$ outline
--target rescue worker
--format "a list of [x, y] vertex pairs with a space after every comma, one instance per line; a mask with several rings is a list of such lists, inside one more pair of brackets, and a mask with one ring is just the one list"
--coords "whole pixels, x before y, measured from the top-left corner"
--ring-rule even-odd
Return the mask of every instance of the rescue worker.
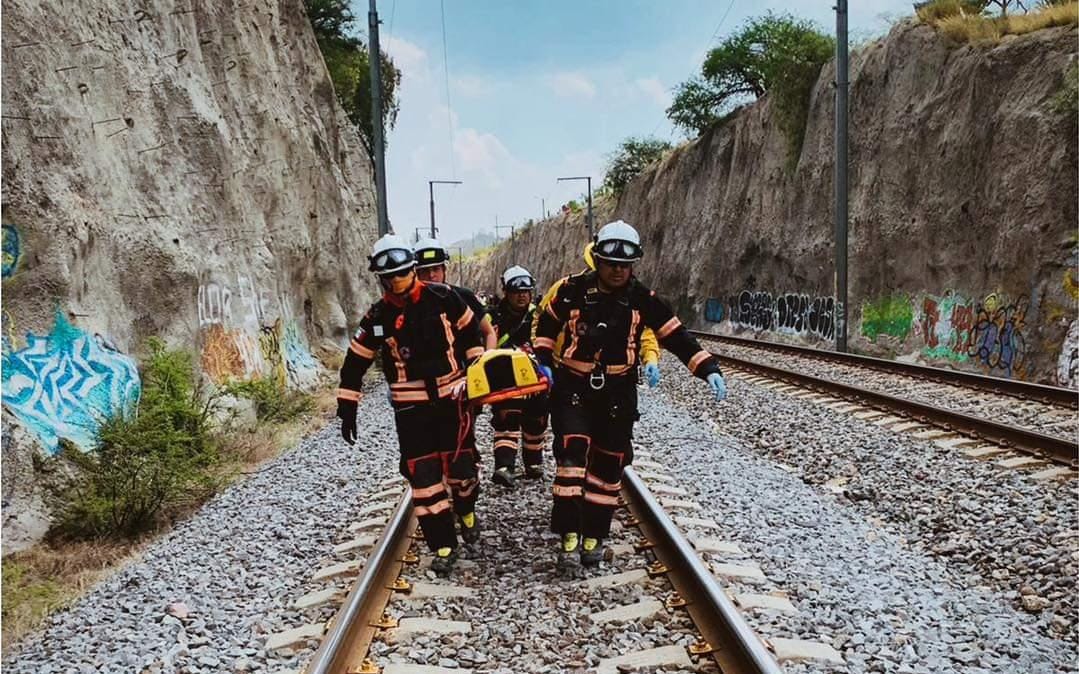
[[[641, 334], [639, 354], [644, 376], [649, 388], [654, 388], [660, 383], [660, 370], [658, 365], [660, 356], [659, 344], [652, 329], [645, 326]], [[563, 277], [548, 289], [541, 299], [533, 318], [532, 333], [534, 338], [540, 313], [544, 312], [560, 287], [567, 277]], [[583, 252], [583, 257], [587, 266], [587, 270], [595, 271], [595, 264], [592, 252], [594, 242], [589, 241], [586, 245]], [[561, 333], [556, 341], [555, 354], [560, 353], [563, 337]]]
[[418, 241], [413, 248], [416, 259], [416, 267], [419, 278], [423, 281], [450, 285], [466, 302], [473, 311], [479, 321], [483, 344], [486, 351], [495, 348], [496, 338], [492, 323], [488, 315], [486, 304], [470, 289], [447, 283], [447, 273], [446, 266], [449, 260], [448, 251], [437, 238], [428, 237]]
[[[511, 489], [516, 487], [514, 476], [518, 447], [520, 443], [526, 479], [542, 477], [543, 442], [547, 424], [547, 395], [541, 394], [493, 404], [491, 423], [494, 433], [495, 470], [491, 480]], [[498, 339], [497, 348], [517, 348], [532, 353], [532, 325], [535, 306], [532, 302], [536, 281], [525, 268], [516, 265], [506, 269], [502, 275], [503, 298], [492, 312], [492, 320]]]
[[[421, 281], [446, 284], [447, 275], [448, 251], [437, 238], [428, 237], [415, 242], [413, 249], [416, 260], [417, 275]], [[447, 285], [459, 294], [473, 312], [479, 322], [482, 343], [485, 350], [493, 349], [497, 340], [486, 306], [471, 289], [447, 283]], [[475, 425], [479, 410], [470, 405], [467, 408], [467, 416], [462, 417], [461, 442], [465, 449], [475, 453], [477, 449], [475, 433]], [[462, 369], [466, 367], [467, 363], [461, 362]]]
[[[571, 276], [563, 281], [545, 311], [539, 315], [533, 347], [541, 364], [555, 367], [551, 403], [552, 428], [561, 441], [554, 444], [556, 467], [551, 529], [562, 537], [558, 561], [563, 568], [577, 563], [573, 555], [579, 551], [579, 563], [591, 566], [599, 563], [603, 557], [602, 542], [609, 534], [611, 519], [617, 506], [623, 468], [632, 462], [632, 429], [638, 415], [634, 372], [643, 327], [653, 328], [660, 343], [679, 358], [697, 376], [707, 381], [717, 401], [726, 398], [726, 386], [716, 358], [702, 348], [663, 301], [632, 274], [632, 266], [644, 255], [637, 231], [622, 220], [606, 224], [597, 234], [592, 253], [596, 261], [596, 270]], [[565, 337], [556, 354], [556, 338]]]
[[368, 310], [350, 343], [341, 372], [337, 416], [342, 419], [342, 437], [351, 445], [357, 438], [357, 410], [363, 377], [378, 353], [390, 390], [400, 448], [400, 472], [411, 483], [413, 504], [425, 542], [435, 556], [430, 568], [442, 575], [450, 572], [458, 556], [458, 543], [454, 525], [454, 513], [460, 522], [462, 539], [468, 544], [479, 540], [479, 525], [473, 509], [479, 491], [476, 450], [463, 447], [460, 432], [467, 407], [454, 394], [464, 382], [463, 361], [479, 357], [483, 353], [476, 314], [450, 286], [418, 280], [413, 251], [400, 236], [387, 234], [375, 243], [368, 268], [377, 275], [385, 294]]

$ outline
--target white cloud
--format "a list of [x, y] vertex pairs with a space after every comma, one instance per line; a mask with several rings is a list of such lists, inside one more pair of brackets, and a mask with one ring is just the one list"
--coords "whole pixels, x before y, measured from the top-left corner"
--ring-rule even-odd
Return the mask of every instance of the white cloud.
[[482, 132], [469, 128], [457, 130], [454, 141], [455, 153], [465, 171], [478, 171], [492, 173], [500, 163], [511, 158], [510, 153], [503, 143], [493, 134]]
[[567, 97], [578, 96], [593, 98], [596, 93], [596, 88], [589, 78], [580, 73], [572, 72], [563, 72], [546, 77], [546, 83], [558, 95]]
[[466, 97], [481, 97], [489, 94], [493, 91], [494, 87], [492, 82], [482, 77], [473, 75], [464, 75], [453, 78], [452, 83], [454, 92]]
[[428, 60], [427, 53], [419, 46], [406, 40], [393, 36], [389, 36], [381, 44], [382, 48], [392, 59], [397, 67], [402, 71], [403, 77], [412, 77], [421, 78], [426, 77], [428, 70]]
[[634, 83], [638, 90], [653, 100], [658, 105], [665, 108], [669, 105], [671, 98], [669, 91], [658, 78], [654, 77], [637, 79]]

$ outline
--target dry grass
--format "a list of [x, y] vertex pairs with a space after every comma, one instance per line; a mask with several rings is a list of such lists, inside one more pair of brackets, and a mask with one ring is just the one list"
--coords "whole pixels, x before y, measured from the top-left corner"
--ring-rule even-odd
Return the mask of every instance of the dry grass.
[[51, 612], [65, 606], [83, 594], [103, 578], [135, 558], [147, 541], [133, 541], [57, 542], [39, 544], [28, 550], [9, 555], [3, 559], [2, 610], [2, 644], [5, 649], [39, 625]]
[[922, 15], [926, 8], [919, 10], [919, 17], [936, 28], [939, 32], [960, 43], [997, 45], [1006, 35], [1019, 35], [1057, 26], [1079, 25], [1079, 1], [1059, 5], [1045, 6], [1025, 14], [1014, 14], [992, 17], [961, 12], [943, 15], [938, 18], [927, 19]]
[[[26, 551], [12, 554], [2, 560], [2, 647], [7, 648], [41, 624], [49, 614], [70, 604], [103, 579], [137, 557], [142, 548], [169, 530], [170, 526], [164, 526], [151, 536], [135, 541], [92, 541], [88, 542], [58, 541], [42, 542]], [[252, 433], [238, 432], [227, 434], [221, 453], [227, 459], [220, 476], [226, 482], [239, 475], [256, 473], [259, 465], [274, 457], [326, 423], [337, 406], [334, 390], [324, 387], [314, 394], [314, 410], [291, 422], [275, 424], [262, 424]], [[166, 520], [175, 523], [193, 514], [202, 504], [198, 501], [169, 512]]]

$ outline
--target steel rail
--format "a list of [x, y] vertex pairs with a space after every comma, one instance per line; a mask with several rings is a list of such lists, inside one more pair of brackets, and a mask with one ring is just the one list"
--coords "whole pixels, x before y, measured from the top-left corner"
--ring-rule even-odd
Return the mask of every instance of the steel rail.
[[1079, 465], [1077, 458], [1078, 445], [1073, 441], [999, 423], [931, 405], [851, 385], [728, 355], [716, 355], [743, 370], [754, 371], [769, 378], [849, 399], [885, 411], [902, 413], [919, 421], [933, 424], [991, 442], [995, 444], [1034, 454], [1055, 462], [1073, 466]]
[[781, 674], [781, 669], [761, 639], [746, 623], [711, 573], [632, 467], [626, 467], [622, 477], [623, 498], [658, 559], [666, 568], [666, 573], [682, 599], [695, 624], [707, 643], [707, 648], [697, 653], [710, 653], [725, 674]]
[[1079, 392], [1071, 389], [989, 376], [956, 370], [934, 367], [858, 354], [837, 352], [796, 345], [691, 330], [690, 333], [697, 337], [752, 348], [796, 354], [818, 359], [909, 375], [932, 381], [963, 386], [1012, 396], [1026, 400], [1035, 400], [1049, 404], [1079, 409]]
[[339, 612], [335, 615], [330, 629], [305, 670], [305, 674], [343, 674], [360, 671], [377, 626], [371, 622], [380, 615], [392, 591], [388, 581], [397, 577], [404, 562], [403, 558], [411, 542], [411, 535], [417, 526], [412, 514], [411, 489], [406, 487], [400, 502], [392, 514], [380, 538], [370, 553], [359, 579], [353, 586]]

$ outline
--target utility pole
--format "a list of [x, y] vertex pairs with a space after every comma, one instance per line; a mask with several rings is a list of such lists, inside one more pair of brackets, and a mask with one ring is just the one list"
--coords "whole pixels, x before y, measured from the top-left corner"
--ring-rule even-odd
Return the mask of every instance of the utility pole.
[[587, 182], [587, 222], [590, 240], [594, 235], [593, 210], [591, 180], [591, 176], [576, 176], [574, 177], [565, 177], [557, 178], [557, 181], [586, 180]]
[[380, 48], [378, 27], [379, 23], [376, 5], [376, 0], [370, 0], [369, 11], [369, 63], [372, 94], [372, 119], [374, 151], [375, 158], [376, 200], [378, 223], [378, 233], [380, 237], [390, 232], [387, 208], [384, 143], [383, 132], [383, 116], [381, 94], [381, 69]]
[[430, 210], [430, 234], [431, 238], [437, 238], [436, 234], [437, 230], [435, 224], [435, 210], [433, 194], [433, 184], [462, 184], [462, 181], [450, 180], [429, 180]]
[[836, 0], [836, 30], [835, 161], [834, 179], [835, 201], [835, 256], [836, 260], [835, 279], [835, 325], [836, 351], [847, 352], [848, 246], [848, 102], [849, 76], [848, 49], [848, 0]]
[[508, 228], [511, 232], [510, 238], [511, 246], [511, 258], [515, 257], [515, 226], [511, 224], [512, 225], [497, 225], [497, 217], [496, 215], [496, 223], [495, 227], [496, 233], [496, 238], [498, 230]]
[[418, 243], [421, 237], [420, 238], [420, 233], [425, 228], [414, 228], [414, 234], [415, 240], [414, 242]]

